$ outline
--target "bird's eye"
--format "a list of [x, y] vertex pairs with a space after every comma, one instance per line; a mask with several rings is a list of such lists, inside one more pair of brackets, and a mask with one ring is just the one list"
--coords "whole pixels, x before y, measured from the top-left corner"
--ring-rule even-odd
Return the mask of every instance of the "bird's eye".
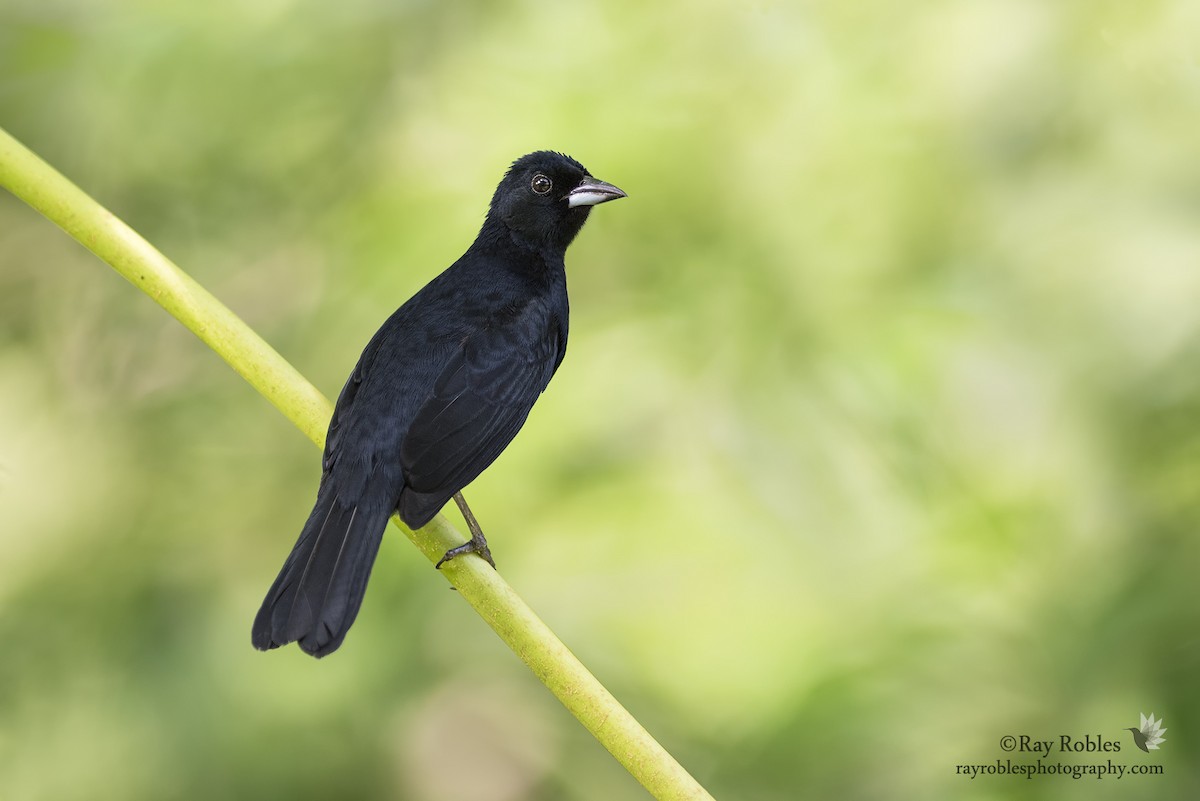
[[553, 185], [551, 179], [543, 174], [539, 173], [532, 178], [531, 187], [535, 194], [544, 195], [551, 191]]

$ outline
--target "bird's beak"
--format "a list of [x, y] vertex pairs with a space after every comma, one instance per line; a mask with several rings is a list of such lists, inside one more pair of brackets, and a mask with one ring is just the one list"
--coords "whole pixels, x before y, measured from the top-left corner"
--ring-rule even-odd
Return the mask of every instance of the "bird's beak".
[[572, 208], [580, 206], [591, 206], [627, 196], [625, 192], [613, 185], [587, 176], [580, 184], [566, 195], [568, 206]]

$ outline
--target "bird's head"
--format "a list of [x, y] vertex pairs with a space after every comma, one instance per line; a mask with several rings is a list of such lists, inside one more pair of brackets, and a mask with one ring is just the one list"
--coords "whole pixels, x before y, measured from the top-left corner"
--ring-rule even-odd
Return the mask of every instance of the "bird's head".
[[548, 151], [539, 151], [521, 157], [514, 162], [497, 188], [491, 202], [489, 217], [504, 224], [516, 237], [536, 247], [560, 247], [565, 250], [585, 222], [592, 206], [626, 196], [624, 192], [611, 184], [593, 178], [579, 162], [564, 154]]

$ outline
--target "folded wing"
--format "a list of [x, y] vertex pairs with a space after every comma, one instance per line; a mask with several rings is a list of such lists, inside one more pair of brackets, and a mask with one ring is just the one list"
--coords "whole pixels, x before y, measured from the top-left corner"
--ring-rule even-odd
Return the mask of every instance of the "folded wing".
[[429, 398], [419, 408], [406, 435], [400, 455], [406, 484], [398, 505], [401, 518], [414, 529], [426, 524], [455, 493], [477, 477], [508, 445], [524, 423], [536, 399], [546, 387], [561, 357], [562, 342], [556, 331], [547, 331], [532, 346], [518, 339], [521, 332], [485, 330], [466, 339], [444, 368]]

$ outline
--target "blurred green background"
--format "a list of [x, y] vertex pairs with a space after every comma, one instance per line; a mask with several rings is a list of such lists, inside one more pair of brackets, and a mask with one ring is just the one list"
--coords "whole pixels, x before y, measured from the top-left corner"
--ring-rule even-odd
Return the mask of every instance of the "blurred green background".
[[[563, 149], [631, 196], [597, 211], [567, 257], [573, 312], [569, 357], [518, 439], [468, 492], [508, 580], [610, 688], [719, 799], [1114, 799], [1200, 796], [1200, 113], [1200, 4], [1186, 0], [656, 3], [481, 3], [6, 0], [0, 12], [0, 123], [147, 237], [241, 315], [329, 396], [336, 394], [367, 339], [393, 309], [466, 249], [506, 164], [533, 148]], [[317, 450], [189, 333], [41, 216], [0, 194], [0, 799], [381, 798], [484, 801], [641, 798], [643, 792], [564, 711], [401, 536], [386, 538], [361, 616], [342, 651], [318, 663], [293, 648], [261, 655], [249, 647], [250, 620], [310, 509], [320, 469]], [[1162, 764], [1164, 775], [1120, 779], [955, 776], [955, 765], [1004, 760], [1002, 735], [1116, 739], [1119, 754], [1053, 754], [1051, 762]], [[1161, 751], [1143, 755], [1123, 730], [1154, 712], [1169, 730]]]

